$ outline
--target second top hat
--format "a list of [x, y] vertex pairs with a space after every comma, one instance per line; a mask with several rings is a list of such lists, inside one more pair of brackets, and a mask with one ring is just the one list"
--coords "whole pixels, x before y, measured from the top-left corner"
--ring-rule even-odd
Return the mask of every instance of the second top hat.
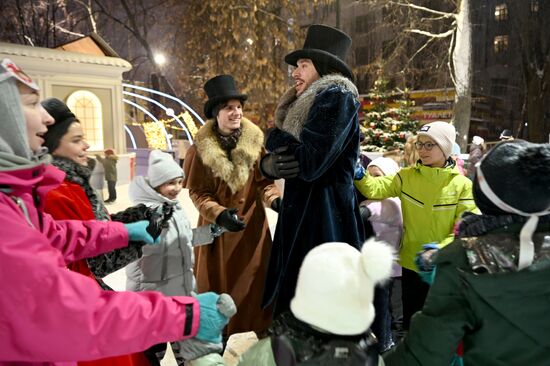
[[231, 75], [218, 75], [208, 80], [204, 85], [204, 89], [208, 97], [208, 101], [204, 104], [204, 114], [208, 119], [213, 118], [212, 110], [218, 104], [232, 99], [236, 99], [242, 102], [247, 99], [247, 95], [239, 92], [236, 87], [234, 79]]
[[346, 64], [345, 60], [348, 52], [351, 46], [352, 40], [347, 34], [335, 28], [324, 25], [315, 24], [309, 27], [307, 33], [303, 48], [292, 52], [285, 56], [285, 62], [296, 67], [298, 59], [311, 59], [316, 64], [323, 64], [340, 72], [348, 78], [353, 79], [353, 74], [350, 67]]

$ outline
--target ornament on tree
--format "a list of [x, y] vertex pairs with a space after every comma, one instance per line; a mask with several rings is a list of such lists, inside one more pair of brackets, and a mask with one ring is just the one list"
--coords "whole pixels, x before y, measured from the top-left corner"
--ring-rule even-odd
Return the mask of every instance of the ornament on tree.
[[383, 79], [376, 80], [373, 88], [367, 96], [368, 100], [364, 103], [365, 109], [365, 118], [362, 122], [362, 132], [368, 137], [362, 143], [360, 148], [364, 151], [369, 151], [384, 152], [390, 149], [402, 149], [408, 135], [418, 129], [418, 122], [411, 119], [412, 109], [413, 104], [408, 98], [406, 92], [389, 90], [387, 81]]

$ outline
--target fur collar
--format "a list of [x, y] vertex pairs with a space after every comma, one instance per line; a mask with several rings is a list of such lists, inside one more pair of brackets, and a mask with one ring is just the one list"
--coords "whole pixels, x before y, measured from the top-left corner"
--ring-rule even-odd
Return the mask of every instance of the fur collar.
[[302, 130], [307, 120], [308, 115], [316, 97], [319, 92], [326, 89], [331, 86], [335, 85], [346, 92], [351, 92], [356, 98], [358, 95], [357, 87], [347, 78], [339, 74], [329, 74], [317, 80], [310, 85], [303, 94], [296, 98], [296, 91], [294, 87], [290, 88], [281, 98], [275, 112], [275, 123], [276, 127], [289, 133], [298, 140]]
[[200, 128], [195, 138], [196, 149], [205, 165], [211, 168], [214, 176], [219, 178], [227, 183], [232, 192], [235, 193], [244, 187], [249, 177], [250, 170], [261, 154], [264, 138], [262, 130], [249, 120], [243, 117], [241, 124], [243, 130], [236, 147], [231, 152], [231, 160], [229, 160], [226, 153], [219, 144], [212, 127], [214, 119], [208, 120], [205, 125]]

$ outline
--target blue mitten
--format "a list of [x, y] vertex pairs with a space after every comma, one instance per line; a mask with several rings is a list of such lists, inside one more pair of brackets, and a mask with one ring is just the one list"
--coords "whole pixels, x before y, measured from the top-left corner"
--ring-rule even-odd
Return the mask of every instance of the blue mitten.
[[208, 293], [198, 294], [196, 297], [200, 305], [200, 319], [199, 330], [195, 338], [205, 342], [218, 343], [222, 342], [222, 330], [229, 321], [229, 318], [236, 313], [236, 307], [231, 297], [226, 294], [219, 295], [213, 292], [206, 292]]
[[354, 180], [361, 180], [365, 175], [365, 168], [358, 162], [355, 168], [354, 175]]
[[148, 244], [157, 244], [160, 240], [160, 236], [154, 241], [152, 237], [146, 230], [150, 222], [143, 220], [132, 223], [124, 224], [128, 232], [130, 242], [131, 241], [140, 241], [144, 242]]

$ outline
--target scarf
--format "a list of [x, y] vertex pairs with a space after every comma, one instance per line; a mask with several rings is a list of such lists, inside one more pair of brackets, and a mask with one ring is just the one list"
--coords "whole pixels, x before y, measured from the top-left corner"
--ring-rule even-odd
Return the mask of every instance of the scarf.
[[222, 149], [227, 152], [227, 156], [231, 161], [231, 156], [230, 152], [236, 147], [240, 137], [242, 133], [242, 127], [233, 131], [230, 135], [223, 135], [220, 130], [217, 123], [212, 123], [212, 127], [217, 139]]
[[54, 157], [52, 163], [55, 166], [66, 173], [66, 179], [81, 186], [89, 200], [96, 220], [103, 221], [109, 221], [110, 219], [106, 209], [89, 182], [92, 171], [87, 167], [79, 164], [69, 159], [61, 157]]

